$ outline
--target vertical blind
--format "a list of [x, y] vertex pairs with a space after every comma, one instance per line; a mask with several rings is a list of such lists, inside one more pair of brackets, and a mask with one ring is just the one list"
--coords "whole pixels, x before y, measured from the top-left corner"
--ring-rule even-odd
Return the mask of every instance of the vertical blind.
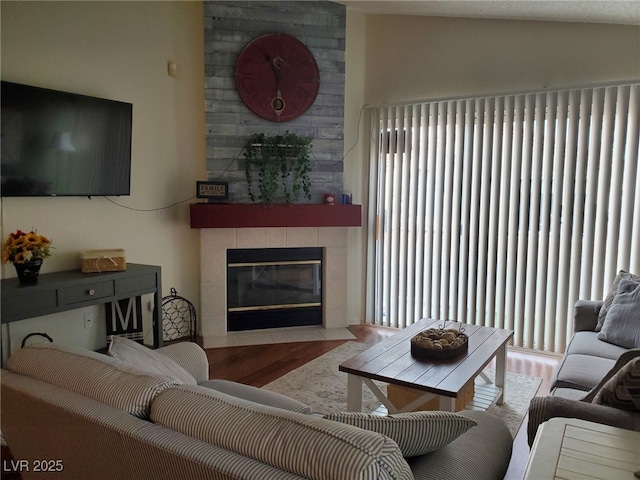
[[370, 205], [378, 222], [369, 248], [374, 261], [373, 310], [376, 324], [402, 328], [424, 317], [454, 320], [472, 324], [514, 329], [514, 345], [562, 353], [572, 332], [573, 303], [579, 298], [602, 299], [619, 269], [640, 273], [640, 185], [639, 150], [640, 84], [632, 84], [561, 91], [427, 102], [373, 109], [372, 116], [372, 183]]

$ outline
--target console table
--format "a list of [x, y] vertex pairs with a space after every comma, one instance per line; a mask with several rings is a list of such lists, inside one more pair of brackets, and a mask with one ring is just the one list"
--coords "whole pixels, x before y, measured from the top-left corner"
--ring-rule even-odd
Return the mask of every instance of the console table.
[[161, 347], [163, 343], [161, 323], [161, 268], [157, 266], [127, 263], [125, 271], [94, 273], [83, 273], [79, 270], [72, 270], [41, 274], [36, 285], [21, 286], [17, 278], [8, 278], [1, 281], [2, 296], [1, 309], [1, 323], [5, 324], [30, 318], [137, 297], [147, 294], [154, 294], [153, 327], [153, 348]]

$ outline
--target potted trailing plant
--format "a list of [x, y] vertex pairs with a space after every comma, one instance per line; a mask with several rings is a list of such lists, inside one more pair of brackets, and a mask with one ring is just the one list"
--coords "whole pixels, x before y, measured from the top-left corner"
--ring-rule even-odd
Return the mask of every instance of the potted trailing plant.
[[14, 264], [19, 280], [21, 284], [32, 284], [37, 283], [39, 272], [43, 261], [51, 256], [50, 249], [51, 241], [48, 237], [38, 234], [34, 231], [26, 232], [18, 230], [16, 232], [9, 234], [3, 245], [2, 254], [3, 263], [9, 262]]
[[[258, 133], [251, 136], [244, 146], [245, 168], [249, 196], [252, 201], [259, 201], [266, 204], [273, 203], [281, 186], [283, 187], [285, 201], [292, 204], [304, 193], [304, 198], [311, 199], [310, 190], [311, 185], [309, 175], [311, 171], [310, 155], [312, 137], [301, 137], [287, 131], [284, 135], [267, 136], [263, 133]], [[258, 192], [254, 192], [254, 172], [257, 176]]]

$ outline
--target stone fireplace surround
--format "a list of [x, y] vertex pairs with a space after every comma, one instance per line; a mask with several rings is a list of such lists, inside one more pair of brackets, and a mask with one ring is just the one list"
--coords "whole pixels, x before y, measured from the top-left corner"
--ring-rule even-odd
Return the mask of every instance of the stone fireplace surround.
[[201, 331], [205, 349], [212, 345], [215, 337], [225, 336], [227, 332], [226, 305], [226, 249], [245, 248], [321, 247], [324, 251], [323, 272], [323, 325], [325, 329], [347, 327], [347, 227], [265, 227], [263, 228], [201, 228], [200, 233], [201, 283], [201, 311], [200, 315]]

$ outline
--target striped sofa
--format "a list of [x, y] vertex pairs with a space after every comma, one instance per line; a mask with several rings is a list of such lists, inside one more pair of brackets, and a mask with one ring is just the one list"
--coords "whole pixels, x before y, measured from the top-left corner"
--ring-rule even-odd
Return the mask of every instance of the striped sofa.
[[[20, 472], [23, 478], [72, 479], [290, 479], [464, 479], [503, 478], [510, 460], [512, 443], [511, 436], [502, 421], [484, 412], [465, 412], [475, 425], [450, 443], [430, 453], [405, 458], [397, 443], [386, 435], [312, 414], [308, 406], [293, 399], [257, 388], [221, 380], [208, 380], [208, 364], [203, 350], [194, 343], [178, 343], [155, 351], [184, 368], [194, 378], [193, 382], [140, 369], [120, 359], [94, 352], [51, 344], [30, 345], [12, 354], [2, 372], [2, 432], [15, 458], [24, 461]], [[32, 468], [37, 464], [51, 466], [45, 476]]]

